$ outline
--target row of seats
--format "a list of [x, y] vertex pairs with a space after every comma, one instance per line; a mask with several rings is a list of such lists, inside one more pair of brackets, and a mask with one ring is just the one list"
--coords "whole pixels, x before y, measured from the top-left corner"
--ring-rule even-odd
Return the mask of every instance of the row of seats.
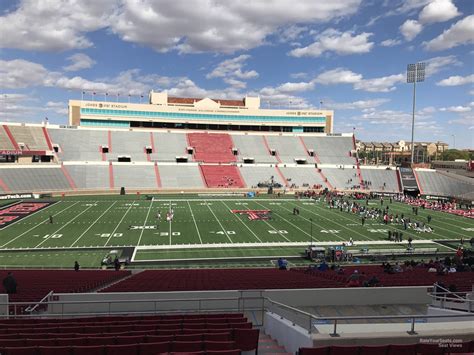
[[299, 348], [299, 355], [433, 355], [456, 354], [474, 354], [474, 341], [466, 342], [447, 343], [449, 342], [442, 343], [443, 339], [440, 339], [440, 343], [423, 343], [403, 345], [374, 345], [360, 346], [356, 345], [352, 346], [330, 346], [311, 348]]
[[19, 347], [15, 348], [9, 347], [0, 347], [1, 354], [4, 355], [162, 355], [166, 354], [197, 355], [240, 355], [241, 349], [219, 350], [199, 350], [169, 351], [170, 348], [175, 349], [168, 343], [150, 343], [148, 344], [109, 345], [103, 346], [45, 346]]
[[332, 287], [333, 283], [323, 278], [318, 278], [302, 273], [296, 273], [283, 271], [275, 269], [198, 269], [194, 270], [147, 270], [133, 276], [102, 290], [101, 292], [138, 292], [182, 291], [203, 290], [224, 290], [247, 289], [284, 289], [317, 288]]
[[[78, 272], [71, 270], [10, 270], [12, 273], [17, 283], [17, 292], [9, 295], [9, 300], [13, 302], [34, 302], [39, 301], [51, 291], [58, 293], [68, 293], [87, 292], [108, 284], [130, 275], [130, 271], [85, 270]], [[7, 275], [7, 271], [3, 270], [0, 273], [0, 279], [4, 279]]]
[[241, 177], [238, 169], [236, 166], [224, 165], [201, 165], [200, 167], [205, 181], [207, 186], [211, 188], [244, 188], [245, 184]]

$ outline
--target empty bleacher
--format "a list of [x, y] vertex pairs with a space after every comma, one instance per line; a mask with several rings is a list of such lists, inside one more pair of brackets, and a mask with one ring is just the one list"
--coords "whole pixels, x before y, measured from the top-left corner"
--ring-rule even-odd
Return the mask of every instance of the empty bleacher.
[[361, 169], [361, 173], [363, 180], [371, 184], [363, 185], [368, 189], [372, 191], [399, 192], [400, 192], [397, 176], [397, 170], [377, 169]]
[[278, 167], [287, 180], [290, 185], [295, 184], [298, 188], [308, 187], [312, 187], [316, 185], [321, 185], [324, 189], [326, 185], [320, 174], [319, 174], [314, 166], [309, 166], [307, 167]]
[[126, 164], [128, 165], [113, 164], [114, 180], [114, 185], [117, 187], [122, 187], [138, 189], [139, 188], [150, 189], [154, 189], [158, 188], [157, 183], [157, 179], [155, 174], [155, 170], [153, 165], [134, 165]]
[[78, 189], [109, 189], [110, 185], [109, 165], [90, 165], [83, 164], [79, 165], [66, 165], [64, 166], [68, 172], [75, 184]]
[[198, 165], [187, 165], [175, 164], [173, 165], [159, 165], [158, 168], [160, 174], [162, 187], [165, 188], [170, 188], [177, 189], [181, 188], [186, 189], [193, 189], [206, 188]]
[[262, 166], [244, 165], [239, 168], [241, 174], [245, 182], [247, 187], [256, 187], [260, 183], [269, 182], [273, 176], [275, 182], [285, 186], [285, 182], [283, 178], [279, 175], [277, 170], [275, 167], [267, 166]]
[[272, 135], [266, 137], [268, 144], [270, 150], [275, 150], [278, 156], [282, 163], [295, 163], [295, 159], [304, 159], [308, 160], [311, 159], [311, 163], [313, 163], [312, 158], [310, 158], [305, 150], [303, 145], [298, 137], [294, 136], [270, 136]]
[[427, 195], [450, 196], [457, 196], [474, 197], [474, 183], [473, 179], [460, 176], [454, 176], [448, 173], [443, 173], [432, 170], [415, 170], [422, 193]]
[[112, 161], [117, 161], [119, 156], [125, 156], [130, 157], [132, 162], [139, 161], [147, 161], [146, 152], [146, 147], [150, 145], [150, 134], [143, 132], [112, 131], [110, 131], [111, 143], [111, 147], [109, 147], [109, 152], [106, 156], [107, 160]]
[[247, 158], [248, 159], [253, 158], [255, 163], [277, 163], [276, 157], [271, 155], [267, 149], [263, 140], [263, 136], [259, 135], [233, 135], [232, 137], [234, 144], [234, 148], [238, 149], [238, 160], [242, 162]]
[[359, 186], [360, 182], [359, 178], [357, 174], [357, 169], [349, 167], [350, 168], [326, 168], [322, 169], [322, 172], [330, 183], [334, 189], [350, 189], [355, 186]]
[[176, 133], [169, 132], [165, 133], [153, 133], [153, 139], [155, 150], [150, 156], [152, 161], [172, 162], [176, 162], [176, 157], [185, 157], [191, 160], [191, 156], [186, 151], [188, 145], [186, 138], [186, 134], [180, 133]]
[[60, 150], [57, 156], [64, 161], [102, 161], [101, 146], [108, 145], [107, 131], [99, 130], [73, 129], [50, 129], [48, 131], [51, 137], [53, 144], [58, 144]]
[[233, 146], [233, 142], [231, 137], [229, 134], [217, 133], [187, 133], [189, 145], [194, 148], [194, 160], [207, 163], [224, 163], [235, 162], [236, 158], [233, 154], [232, 150]]
[[205, 181], [207, 186], [211, 188], [241, 188], [245, 187], [245, 184], [241, 177], [238, 169], [236, 166], [226, 165], [201, 165], [200, 167]]
[[29, 192], [52, 191], [63, 191], [72, 189], [60, 166], [56, 165], [51, 166], [43, 167], [11, 167], [0, 170], [0, 178], [12, 192]]
[[12, 135], [15, 140], [19, 145], [24, 144], [24, 150], [31, 151], [44, 151], [51, 150], [49, 146], [42, 127], [30, 126], [20, 126], [10, 125], [9, 129]]
[[343, 136], [339, 137], [327, 136], [316, 137], [303, 137], [303, 140], [308, 150], [312, 149], [319, 160], [323, 164], [334, 164], [355, 165], [356, 161], [355, 158], [351, 157], [351, 151], [354, 150], [352, 137], [348, 136], [348, 137]]
[[220, 313], [218, 314], [132, 316], [109, 316], [74, 319], [57, 319], [53, 320], [35, 319], [3, 321], [0, 325], [0, 352], [7, 354], [88, 354], [102, 354], [139, 355], [176, 353], [185, 354], [204, 354], [238, 355], [242, 351], [254, 351], [258, 349], [259, 330], [254, 328], [241, 313]]
[[7, 134], [3, 126], [0, 126], [0, 150], [11, 150], [15, 149], [15, 148]]

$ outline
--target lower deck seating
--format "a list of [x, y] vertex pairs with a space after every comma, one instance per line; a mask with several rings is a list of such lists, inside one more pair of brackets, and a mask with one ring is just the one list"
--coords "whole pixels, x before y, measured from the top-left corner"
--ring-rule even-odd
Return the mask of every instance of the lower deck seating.
[[118, 317], [110, 316], [89, 318], [44, 320], [40, 319], [17, 319], [0, 323], [0, 353], [5, 354], [59, 354], [99, 354], [103, 355], [116, 354], [124, 355], [163, 354], [179, 352], [189, 354], [238, 354], [242, 351], [256, 350], [258, 346], [259, 330], [254, 328], [241, 313], [234, 314], [222, 314], [146, 316]]
[[[127, 276], [130, 275], [130, 271], [107, 271], [103, 270], [97, 271], [82, 270], [78, 272], [71, 270], [10, 270], [17, 283], [17, 292], [9, 295], [10, 302], [35, 302], [39, 301], [51, 291], [59, 293], [87, 292], [103, 286]], [[7, 271], [0, 271], [0, 279], [4, 279], [7, 275]], [[21, 313], [22, 309], [27, 307], [27, 305], [17, 307], [17, 312]]]
[[371, 345], [361, 346], [357, 345], [349, 346], [330, 346], [310, 348], [300, 348], [298, 353], [301, 355], [432, 355], [455, 354], [474, 354], [474, 341], [466, 342], [453, 344], [449, 347], [442, 347], [438, 344], [428, 344], [424, 343], [414, 344], [392, 345]]
[[224, 165], [201, 165], [200, 167], [207, 187], [212, 188], [244, 188], [245, 184], [241, 177], [238, 169], [236, 166]]

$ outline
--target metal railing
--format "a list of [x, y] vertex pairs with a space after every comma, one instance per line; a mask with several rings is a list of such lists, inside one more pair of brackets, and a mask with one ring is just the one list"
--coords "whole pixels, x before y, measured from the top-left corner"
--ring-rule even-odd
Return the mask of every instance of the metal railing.
[[[244, 293], [249, 291], [239, 291], [238, 297], [159, 299], [116, 300], [66, 301], [52, 301], [45, 297], [39, 304], [48, 306], [48, 312], [40, 315], [46, 322], [48, 318], [67, 318], [108, 315], [172, 314], [214, 313], [229, 312], [258, 312], [261, 316], [260, 321], [255, 317], [255, 326], [263, 326], [266, 312], [278, 315], [282, 319], [290, 320], [295, 314], [301, 322], [293, 321], [293, 325], [297, 324], [306, 329], [308, 334], [312, 334], [315, 329], [315, 324], [319, 322], [332, 322], [333, 329], [329, 336], [338, 337], [338, 325], [342, 322], [362, 320], [409, 320], [411, 325], [407, 332], [411, 335], [417, 334], [415, 327], [417, 321], [424, 321], [430, 319], [455, 318], [461, 320], [468, 317], [473, 318], [473, 313], [451, 315], [427, 315], [423, 314], [409, 315], [354, 316], [319, 316], [271, 299], [263, 296], [263, 291], [256, 290], [257, 296], [245, 296]], [[13, 314], [0, 316], [0, 320], [4, 318], [31, 318], [33, 314], [21, 314], [16, 311], [23, 305], [31, 306], [31, 302], [17, 302], [13, 303], [1, 302], [0, 308], [13, 309]], [[102, 311], [84, 312], [72, 312], [67, 306], [86, 306], [101, 305]], [[130, 305], [132, 309], [113, 310], [115, 305]], [[149, 307], [143, 306], [141, 310], [136, 310], [140, 304], [149, 304]], [[224, 303], [219, 307], [215, 307], [218, 302]], [[284, 317], [285, 313], [290, 312], [289, 317]], [[472, 304], [473, 300], [467, 300]]]
[[[294, 312], [298, 315], [307, 318], [306, 321], [307, 327], [304, 326], [310, 335], [314, 329], [314, 323], [318, 321], [332, 321], [333, 325], [333, 331], [329, 335], [333, 337], [338, 337], [339, 335], [337, 331], [338, 322], [342, 321], [359, 320], [373, 320], [410, 319], [411, 326], [407, 333], [411, 335], [416, 335], [415, 326], [417, 320], [445, 318], [474, 318], [474, 314], [440, 315], [394, 315], [372, 316], [347, 316], [321, 317], [285, 304], [266, 298], [266, 302], [267, 302], [280, 308]], [[279, 313], [270, 310], [266, 306], [264, 310], [277, 314]], [[292, 325], [296, 325], [294, 321]]]
[[33, 306], [30, 306], [25, 309], [25, 312], [33, 313], [41, 304], [47, 304], [47, 302], [46, 302], [49, 298], [55, 292], [51, 291], [46, 295], [46, 296], [41, 299], [38, 303]]

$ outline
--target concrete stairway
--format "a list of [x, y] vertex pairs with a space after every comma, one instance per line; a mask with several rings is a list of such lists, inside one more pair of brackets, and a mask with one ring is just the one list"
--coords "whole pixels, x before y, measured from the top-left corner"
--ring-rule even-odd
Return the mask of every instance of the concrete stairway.
[[260, 334], [259, 338], [258, 353], [259, 355], [264, 354], [274, 354], [291, 355], [291, 353], [287, 352], [284, 347], [279, 345], [277, 341], [273, 339], [268, 335], [267, 335], [263, 332], [262, 328]]

